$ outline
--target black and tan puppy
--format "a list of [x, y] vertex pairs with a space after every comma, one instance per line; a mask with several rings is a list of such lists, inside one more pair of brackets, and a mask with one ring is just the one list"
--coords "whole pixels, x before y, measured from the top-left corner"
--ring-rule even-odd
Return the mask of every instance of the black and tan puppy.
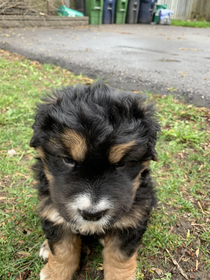
[[104, 276], [105, 280], [135, 280], [135, 275], [137, 251], [143, 234], [146, 229], [148, 219], [153, 206], [155, 206], [156, 200], [150, 175], [149, 162], [157, 159], [155, 144], [159, 126], [154, 117], [154, 109], [152, 105], [146, 105], [142, 96], [124, 92], [119, 92], [99, 82], [90, 86], [68, 87], [57, 91], [51, 97], [47, 97], [38, 107], [35, 122], [33, 126], [34, 132], [30, 145], [36, 149], [39, 154], [36, 165], [34, 167], [38, 181], [39, 214], [41, 218], [43, 230], [47, 240], [43, 243], [40, 253], [44, 258], [48, 258], [48, 262], [41, 271], [41, 280], [71, 280], [79, 265], [82, 235], [94, 235], [104, 240], [103, 258]]

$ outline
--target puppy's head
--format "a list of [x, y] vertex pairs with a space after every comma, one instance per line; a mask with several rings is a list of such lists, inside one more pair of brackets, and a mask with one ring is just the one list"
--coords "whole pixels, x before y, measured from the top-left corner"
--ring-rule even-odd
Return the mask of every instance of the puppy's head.
[[123, 92], [118, 92], [102, 83], [97, 83], [88, 87], [80, 86], [73, 88], [68, 87], [58, 91], [52, 96], [45, 99], [38, 107], [35, 122], [33, 126], [34, 132], [30, 145], [38, 151], [43, 171], [43, 176], [46, 183], [44, 188], [40, 187], [39, 193], [43, 200], [47, 200], [48, 210], [43, 210], [45, 217], [54, 222], [67, 223], [80, 232], [101, 233], [111, 226], [131, 209], [134, 201], [136, 192], [139, 186], [142, 172], [148, 167], [150, 160], [157, 160], [157, 155], [155, 149], [155, 142], [159, 126], [155, 119], [153, 106], [146, 105], [142, 96]]

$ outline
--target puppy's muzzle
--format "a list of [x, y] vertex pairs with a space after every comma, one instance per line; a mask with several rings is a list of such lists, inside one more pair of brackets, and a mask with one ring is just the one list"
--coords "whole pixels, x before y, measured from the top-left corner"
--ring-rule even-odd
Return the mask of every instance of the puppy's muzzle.
[[106, 214], [107, 210], [108, 209], [96, 212], [92, 212], [84, 210], [79, 210], [80, 213], [84, 220], [91, 221], [98, 221]]

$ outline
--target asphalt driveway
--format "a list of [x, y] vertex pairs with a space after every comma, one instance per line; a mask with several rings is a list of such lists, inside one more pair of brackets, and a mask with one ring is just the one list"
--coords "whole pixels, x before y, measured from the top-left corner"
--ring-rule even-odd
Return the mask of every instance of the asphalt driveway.
[[81, 73], [92, 78], [100, 78], [107, 82], [112, 86], [129, 90], [145, 90], [156, 93], [166, 94], [172, 93], [187, 102], [192, 103], [198, 106], [204, 106], [210, 108], [210, 29], [199, 29], [169, 26], [149, 25], [130, 25], [112, 25], [92, 26], [73, 28], [42, 28], [0, 29], [0, 48], [21, 54], [33, 60], [37, 60], [41, 62], [52, 63], [64, 67], [77, 74]]

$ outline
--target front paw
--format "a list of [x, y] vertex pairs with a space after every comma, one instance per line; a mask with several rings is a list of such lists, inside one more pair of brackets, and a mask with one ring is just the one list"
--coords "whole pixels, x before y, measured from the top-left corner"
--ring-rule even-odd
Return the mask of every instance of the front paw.
[[49, 254], [50, 250], [48, 243], [48, 240], [45, 240], [42, 244], [40, 248], [39, 256], [43, 258], [45, 260], [47, 260], [49, 258]]
[[46, 280], [51, 278], [48, 278], [48, 276], [44, 274], [45, 273], [41, 271], [40, 276], [40, 280]]
[[50, 252], [48, 263], [47, 262], [41, 271], [40, 276], [40, 280], [73, 280], [74, 278], [74, 271], [71, 270], [71, 264], [69, 263], [65, 264], [67, 263], [61, 264], [63, 263], [59, 263], [51, 258], [51, 254]]

